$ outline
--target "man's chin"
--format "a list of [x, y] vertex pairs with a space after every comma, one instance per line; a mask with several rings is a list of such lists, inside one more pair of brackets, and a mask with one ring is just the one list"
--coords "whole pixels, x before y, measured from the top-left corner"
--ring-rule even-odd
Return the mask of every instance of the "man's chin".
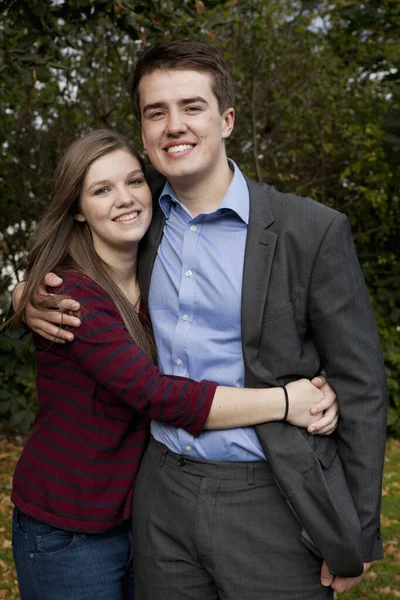
[[193, 169], [185, 168], [178, 166], [179, 165], [174, 166], [162, 164], [158, 166], [153, 164], [157, 170], [169, 180], [171, 184], [175, 181], [184, 183], [187, 180], [191, 180], [192, 185], [196, 178], [196, 173]]

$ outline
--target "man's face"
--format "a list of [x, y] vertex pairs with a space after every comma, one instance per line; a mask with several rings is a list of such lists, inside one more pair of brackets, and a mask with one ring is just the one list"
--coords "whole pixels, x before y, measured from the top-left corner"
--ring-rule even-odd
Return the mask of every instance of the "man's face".
[[140, 83], [139, 90], [142, 121], [142, 137], [144, 146], [153, 165], [168, 178], [172, 185], [181, 183], [195, 186], [198, 182], [205, 183], [221, 170], [227, 168], [224, 140], [230, 135], [234, 122], [234, 108], [228, 108], [221, 116], [217, 99], [212, 90], [212, 78], [210, 74], [189, 70], [158, 70], [148, 75], [144, 76]]

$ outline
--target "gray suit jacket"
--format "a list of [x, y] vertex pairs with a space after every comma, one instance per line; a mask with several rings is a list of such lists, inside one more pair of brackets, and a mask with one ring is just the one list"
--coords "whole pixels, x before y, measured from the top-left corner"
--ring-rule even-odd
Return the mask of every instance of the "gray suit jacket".
[[[281, 422], [263, 424], [255, 428], [284, 499], [303, 525], [303, 542], [324, 558], [333, 573], [344, 576], [354, 576], [362, 573], [362, 563], [381, 558], [383, 554], [379, 528], [381, 488], [386, 432], [386, 386], [379, 337], [363, 277], [356, 256], [347, 217], [310, 199], [277, 192], [273, 187], [248, 180], [250, 195], [250, 217], [247, 236], [242, 293], [242, 342], [247, 388], [281, 385], [302, 377], [311, 378], [323, 370], [338, 396], [340, 417], [337, 432], [331, 436], [310, 436], [305, 431]], [[164, 217], [156, 199], [152, 226], [140, 246], [139, 279], [142, 296], [147, 305], [151, 271], [163, 231]], [[158, 198], [165, 180], [151, 170], [149, 176], [154, 198]]]

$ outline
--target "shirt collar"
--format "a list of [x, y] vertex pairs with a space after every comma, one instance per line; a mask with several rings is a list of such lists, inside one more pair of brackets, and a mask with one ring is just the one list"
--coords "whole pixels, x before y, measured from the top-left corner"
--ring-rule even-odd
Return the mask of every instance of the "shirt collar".
[[[247, 225], [249, 221], [250, 201], [248, 186], [242, 173], [234, 161], [228, 158], [229, 165], [234, 174], [229, 186], [221, 203], [216, 212], [226, 209], [234, 211]], [[173, 203], [178, 203], [186, 212], [187, 210], [177, 197], [170, 183], [166, 181], [159, 199], [159, 204], [168, 220]]]

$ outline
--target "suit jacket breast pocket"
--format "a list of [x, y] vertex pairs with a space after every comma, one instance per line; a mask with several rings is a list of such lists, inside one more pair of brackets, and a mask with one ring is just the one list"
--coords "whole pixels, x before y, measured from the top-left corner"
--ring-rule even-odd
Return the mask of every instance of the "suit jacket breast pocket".
[[300, 359], [303, 353], [303, 343], [296, 324], [295, 301], [283, 305], [268, 308], [263, 318], [259, 349], [259, 357], [264, 366], [270, 370], [276, 378], [283, 377], [287, 375], [299, 373]]

